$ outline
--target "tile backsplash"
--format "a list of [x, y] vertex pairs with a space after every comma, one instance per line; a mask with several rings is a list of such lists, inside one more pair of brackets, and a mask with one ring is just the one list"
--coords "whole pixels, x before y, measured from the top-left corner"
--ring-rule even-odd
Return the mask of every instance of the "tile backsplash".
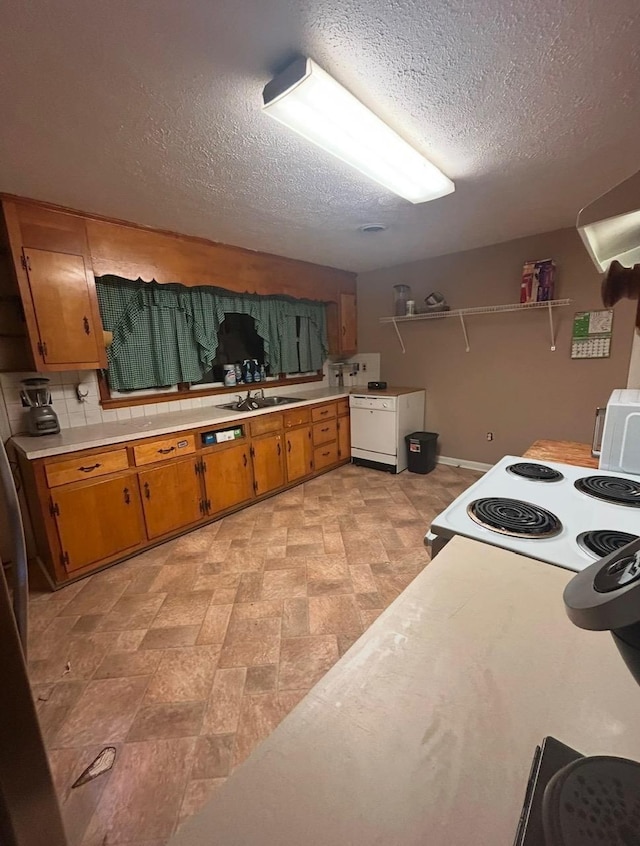
[[[21, 381], [26, 378], [42, 375], [49, 379], [53, 408], [57, 415], [62, 429], [73, 428], [90, 424], [153, 416], [158, 414], [217, 405], [224, 401], [219, 395], [199, 396], [197, 391], [193, 390], [194, 398], [152, 403], [113, 410], [103, 410], [99, 402], [97, 375], [95, 371], [67, 371], [57, 373], [38, 374], [31, 372], [0, 373], [0, 433], [4, 441], [12, 435], [26, 432], [26, 410], [22, 405], [20, 397]], [[265, 393], [283, 392], [283, 386], [271, 389], [266, 383], [253, 386], [239, 386], [237, 391], [242, 392], [248, 388], [265, 388]], [[324, 382], [310, 383], [309, 388], [320, 388], [329, 385], [326, 364]], [[294, 386], [286, 392], [292, 393]], [[81, 400], [78, 396], [78, 392], [83, 395]]]
[[[380, 380], [381, 358], [380, 353], [360, 353], [344, 361], [342, 369], [344, 387], [361, 386], [366, 385], [367, 382]], [[333, 387], [338, 385], [338, 376], [335, 366], [329, 365], [329, 385]]]

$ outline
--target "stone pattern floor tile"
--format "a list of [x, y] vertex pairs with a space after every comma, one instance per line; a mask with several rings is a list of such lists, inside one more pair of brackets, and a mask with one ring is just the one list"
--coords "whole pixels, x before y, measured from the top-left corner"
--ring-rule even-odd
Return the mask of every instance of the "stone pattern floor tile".
[[[430, 560], [422, 539], [431, 519], [478, 477], [477, 473], [440, 465], [428, 477], [404, 473], [397, 476], [348, 465], [167, 543], [55, 593], [33, 594], [30, 610], [30, 679], [71, 846], [111, 845], [162, 846], [180, 823], [195, 813], [336, 662]], [[106, 744], [116, 746], [116, 761], [111, 771], [73, 791], [70, 786]]]

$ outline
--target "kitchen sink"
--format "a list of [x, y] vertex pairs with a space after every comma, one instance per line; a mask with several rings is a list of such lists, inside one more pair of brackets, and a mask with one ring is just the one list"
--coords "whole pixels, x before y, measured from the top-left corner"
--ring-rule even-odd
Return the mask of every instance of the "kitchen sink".
[[269, 397], [252, 397], [248, 400], [244, 399], [240, 402], [237, 401], [217, 406], [219, 408], [227, 410], [242, 410], [242, 411], [281, 406], [306, 401], [301, 398], [273, 396]]

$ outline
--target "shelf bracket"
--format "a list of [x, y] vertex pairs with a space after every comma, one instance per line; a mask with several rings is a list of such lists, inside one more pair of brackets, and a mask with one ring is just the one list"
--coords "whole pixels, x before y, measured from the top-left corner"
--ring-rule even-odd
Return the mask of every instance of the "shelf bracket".
[[404, 343], [401, 334], [397, 325], [397, 321], [394, 319], [392, 322], [400, 344], [401, 348], [403, 354], [406, 354], [406, 351]]
[[548, 312], [550, 333], [551, 347], [550, 346], [551, 351], [556, 351], [556, 343], [554, 327], [553, 314], [553, 310], [550, 302], [548, 308]]
[[462, 313], [460, 313], [459, 316], [460, 321], [464, 337], [465, 343], [465, 350], [468, 354], [470, 352], [470, 348], [468, 335], [465, 322], [464, 317]]

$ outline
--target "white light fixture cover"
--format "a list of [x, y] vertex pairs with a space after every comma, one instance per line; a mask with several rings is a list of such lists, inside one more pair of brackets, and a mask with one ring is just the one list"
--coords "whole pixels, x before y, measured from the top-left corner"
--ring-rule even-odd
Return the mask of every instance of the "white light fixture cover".
[[263, 111], [302, 136], [337, 157], [396, 194], [415, 204], [432, 200], [455, 191], [454, 183], [352, 95], [312, 60], [300, 58], [265, 86], [263, 93]]

